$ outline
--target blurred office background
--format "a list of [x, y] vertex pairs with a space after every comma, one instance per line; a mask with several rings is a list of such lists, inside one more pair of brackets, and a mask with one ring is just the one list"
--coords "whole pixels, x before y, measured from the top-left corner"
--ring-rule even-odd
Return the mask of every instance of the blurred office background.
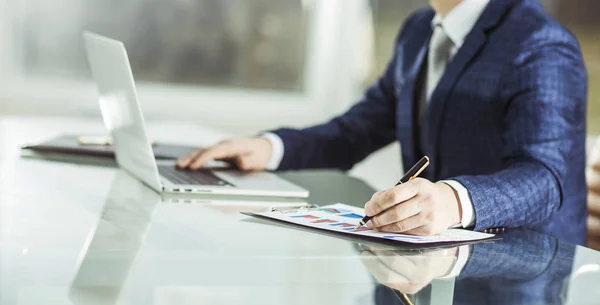
[[[342, 112], [353, 103], [384, 68], [391, 55], [393, 40], [401, 24], [413, 11], [428, 4], [426, 0], [51, 0], [0, 0], [0, 115], [100, 117], [93, 85], [80, 36], [82, 30], [89, 30], [123, 40], [127, 47], [140, 93], [141, 102], [147, 121], [168, 120], [185, 120], [224, 130], [235, 136], [244, 136], [282, 125], [300, 127], [320, 122]], [[548, 11], [575, 33], [581, 42], [590, 78], [588, 131], [593, 134], [600, 133], [600, 18], [600, 0], [542, 0]], [[377, 187], [385, 187], [396, 179], [400, 170], [398, 145], [391, 145], [355, 168], [352, 173], [368, 180]]]

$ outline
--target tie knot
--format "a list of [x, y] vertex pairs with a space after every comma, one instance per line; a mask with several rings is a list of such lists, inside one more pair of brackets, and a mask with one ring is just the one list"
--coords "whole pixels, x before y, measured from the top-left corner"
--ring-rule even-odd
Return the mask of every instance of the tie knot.
[[430, 47], [433, 49], [446, 48], [450, 48], [455, 45], [454, 44], [454, 43], [450, 37], [449, 37], [441, 23], [440, 23], [435, 26], [432, 38], [432, 42]]

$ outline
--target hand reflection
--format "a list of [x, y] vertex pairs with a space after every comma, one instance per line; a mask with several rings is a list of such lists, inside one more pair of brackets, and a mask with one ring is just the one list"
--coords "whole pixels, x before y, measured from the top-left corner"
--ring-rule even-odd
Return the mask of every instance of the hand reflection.
[[423, 253], [404, 253], [397, 251], [367, 249], [361, 253], [361, 261], [378, 282], [391, 288], [407, 294], [415, 294], [435, 279], [449, 275], [456, 261], [458, 253], [458, 248], [451, 248]]

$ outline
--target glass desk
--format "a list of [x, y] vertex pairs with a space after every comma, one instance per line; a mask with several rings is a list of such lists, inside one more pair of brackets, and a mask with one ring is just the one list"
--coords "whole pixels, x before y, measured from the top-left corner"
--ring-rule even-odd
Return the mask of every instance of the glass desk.
[[[238, 211], [269, 203], [243, 198], [207, 197], [173, 202], [172, 198], [160, 196], [106, 161], [70, 163], [30, 158], [9, 159], [0, 169], [0, 304], [302, 304], [600, 304], [600, 253], [559, 241], [552, 237], [528, 231], [510, 230], [500, 235], [503, 240], [453, 248], [401, 252], [385, 246], [379, 247], [280, 226], [242, 215]], [[281, 174], [286, 178], [311, 190], [309, 203], [322, 205], [339, 202], [360, 206], [372, 195], [373, 190], [362, 182], [335, 171], [312, 171]]]

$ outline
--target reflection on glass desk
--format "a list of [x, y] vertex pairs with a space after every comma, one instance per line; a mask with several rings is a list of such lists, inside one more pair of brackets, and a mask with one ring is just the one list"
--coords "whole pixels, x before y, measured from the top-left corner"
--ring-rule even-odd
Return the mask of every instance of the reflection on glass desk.
[[[4, 165], [0, 172], [0, 304], [262, 304], [570, 304], [598, 304], [600, 289], [593, 289], [600, 284], [600, 253], [559, 241], [551, 237], [527, 231], [508, 230], [499, 241], [443, 249], [401, 250], [364, 244], [260, 222], [231, 210], [241, 206], [233, 199], [206, 199], [202, 202], [176, 203], [168, 201], [126, 174], [113, 168], [30, 159], [20, 159]], [[374, 191], [361, 182], [334, 171], [283, 173], [284, 178], [311, 190], [308, 203], [322, 205], [340, 201], [360, 207]], [[249, 198], [239, 198], [245, 208], [252, 203]]]
[[438, 304], [430, 301], [444, 293], [451, 301], [447, 304], [599, 304], [600, 293], [597, 288], [600, 283], [600, 254], [591, 250], [566, 243], [549, 236], [522, 230], [510, 230], [501, 234], [502, 240], [491, 243], [481, 243], [468, 246], [469, 250], [468, 258], [463, 269], [452, 278], [453, 286], [451, 290], [435, 291], [437, 282], [449, 281], [448, 278], [435, 280], [444, 276], [451, 267], [447, 261], [458, 253], [458, 248], [432, 251], [428, 253], [416, 254], [396, 253], [388, 251], [367, 250], [368, 256], [376, 261], [366, 260], [366, 265], [381, 282], [375, 289], [376, 304]]

